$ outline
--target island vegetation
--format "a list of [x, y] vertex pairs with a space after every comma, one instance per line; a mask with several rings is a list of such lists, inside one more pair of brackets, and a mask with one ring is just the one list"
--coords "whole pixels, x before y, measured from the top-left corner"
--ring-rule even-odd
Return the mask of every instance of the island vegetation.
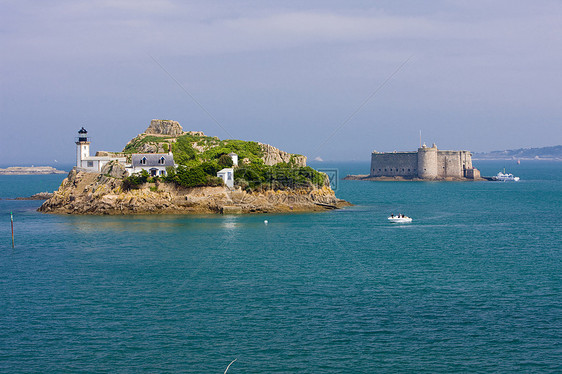
[[[233, 162], [229, 154], [235, 153], [241, 161], [240, 166], [236, 168], [234, 173], [235, 185], [249, 191], [253, 190], [303, 188], [314, 186], [318, 188], [323, 186], [328, 182], [326, 176], [310, 167], [302, 165], [303, 155], [291, 155], [287, 162], [279, 162], [273, 165], [266, 165], [264, 158], [264, 150], [260, 143], [254, 141], [232, 140], [221, 140], [215, 137], [206, 136], [200, 132], [191, 132], [177, 137], [169, 136], [158, 136], [141, 134], [128, 143], [123, 151], [124, 154], [141, 153], [147, 150], [160, 150], [165, 152], [171, 149], [178, 168], [168, 168], [166, 177], [160, 178], [161, 183], [174, 183], [179, 186], [188, 187], [219, 186], [223, 184], [222, 179], [216, 176], [220, 169], [233, 167]], [[155, 181], [145, 171], [124, 178], [124, 189], [137, 188], [145, 183]]]

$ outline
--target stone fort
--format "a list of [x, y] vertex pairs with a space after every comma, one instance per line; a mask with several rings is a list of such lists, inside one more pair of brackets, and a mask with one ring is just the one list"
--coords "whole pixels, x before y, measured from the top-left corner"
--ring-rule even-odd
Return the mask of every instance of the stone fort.
[[400, 177], [408, 179], [418, 178], [423, 179], [480, 179], [480, 172], [472, 166], [472, 156], [470, 152], [462, 150], [460, 151], [438, 150], [435, 144], [431, 147], [427, 147], [425, 144], [415, 152], [397, 152], [385, 153], [373, 151], [371, 157], [371, 164], [370, 177]]

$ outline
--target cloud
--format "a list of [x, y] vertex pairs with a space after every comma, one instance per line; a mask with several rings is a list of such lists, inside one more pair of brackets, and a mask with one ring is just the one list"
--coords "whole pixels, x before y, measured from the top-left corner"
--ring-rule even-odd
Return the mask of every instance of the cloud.
[[371, 8], [360, 10], [351, 8], [344, 12], [332, 9], [317, 9], [299, 10], [262, 7], [259, 11], [246, 7], [235, 12], [195, 2], [111, 0], [87, 2], [64, 1], [47, 5], [36, 2], [26, 8], [20, 7], [8, 17], [8, 26], [0, 36], [0, 41], [17, 55], [8, 54], [7, 59], [36, 59], [60, 61], [66, 59], [97, 59], [124, 58], [144, 53], [154, 53], [185, 56], [200, 56], [257, 51], [280, 50], [309, 46], [383, 43], [389, 53], [404, 46], [414, 46], [419, 50], [428, 49], [438, 43], [474, 43], [467, 46], [466, 55], [479, 43], [493, 46], [498, 52], [521, 51], [541, 39], [554, 45], [562, 40], [560, 6], [551, 5], [553, 12], [528, 14], [520, 11], [507, 17], [482, 12], [482, 17], [477, 18], [472, 15], [477, 7], [459, 3], [468, 14], [462, 18], [454, 11], [430, 11], [414, 15]]
[[[447, 140], [435, 139], [439, 144], [465, 140], [455, 136], [458, 127], [475, 129], [464, 135], [477, 140], [479, 134], [498, 128], [495, 139], [514, 139], [525, 134], [525, 120], [541, 117], [545, 140], [554, 137], [549, 127], [562, 117], [557, 100], [562, 79], [558, 73], [562, 60], [562, 2], [547, 0], [529, 2], [500, 0], [492, 2], [450, 0], [389, 2], [376, 6], [360, 1], [339, 2], [331, 1], [215, 1], [143, 0], [53, 1], [7, 0], [0, 3], [3, 20], [0, 29], [3, 122], [9, 125], [18, 122], [26, 107], [33, 106], [36, 126], [57, 126], [63, 112], [66, 119], [121, 121], [134, 117], [134, 124], [160, 116], [194, 123], [195, 130], [208, 120], [148, 56], [152, 55], [216, 116], [228, 120], [228, 132], [241, 133], [290, 148], [295, 152], [305, 152], [311, 138], [337, 127], [401, 62], [411, 55], [415, 56], [338, 135], [338, 144], [361, 142], [380, 148], [371, 139], [384, 143], [389, 138], [397, 147], [410, 126], [416, 135], [422, 121], [425, 132], [439, 133]], [[341, 152], [362, 152], [358, 145]], [[517, 133], [507, 131], [510, 126], [519, 128]], [[8, 145], [0, 144], [3, 153]]]

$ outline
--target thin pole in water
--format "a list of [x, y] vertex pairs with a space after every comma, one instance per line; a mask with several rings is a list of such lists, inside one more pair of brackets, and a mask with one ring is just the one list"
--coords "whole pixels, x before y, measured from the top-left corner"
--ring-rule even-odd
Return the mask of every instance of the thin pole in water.
[[14, 213], [10, 212], [11, 218], [11, 230], [12, 244], [12, 248], [15, 248], [14, 238], [13, 221], [13, 214]]

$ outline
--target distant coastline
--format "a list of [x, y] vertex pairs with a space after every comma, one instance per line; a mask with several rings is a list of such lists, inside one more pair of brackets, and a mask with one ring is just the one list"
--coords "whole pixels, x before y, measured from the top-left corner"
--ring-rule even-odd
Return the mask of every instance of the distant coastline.
[[531, 161], [529, 160], [548, 161], [562, 161], [562, 144], [557, 146], [535, 148], [522, 148], [511, 150], [495, 151], [484, 153], [473, 153], [473, 160], [504, 160], [524, 160]]
[[510, 156], [512, 157], [507, 157], [485, 156], [477, 155], [472, 158], [473, 161], [519, 161], [517, 160], [524, 161], [555, 161], [560, 162], [562, 161], [562, 157], [541, 157], [537, 156], [533, 157], [518, 157]]

